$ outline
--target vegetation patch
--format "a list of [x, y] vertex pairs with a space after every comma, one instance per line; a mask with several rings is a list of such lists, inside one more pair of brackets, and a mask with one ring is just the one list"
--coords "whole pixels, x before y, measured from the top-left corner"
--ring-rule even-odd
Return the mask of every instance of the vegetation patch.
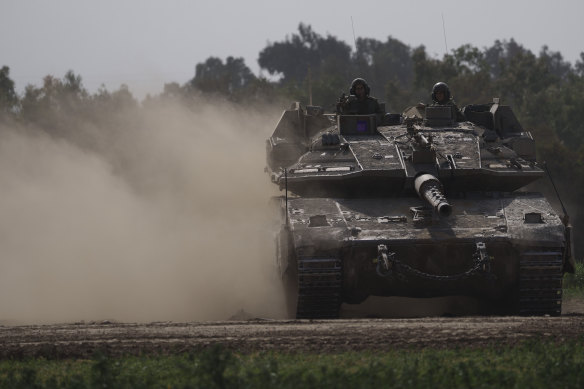
[[578, 341], [558, 343], [539, 341], [524, 342], [516, 346], [493, 346], [481, 349], [423, 350], [389, 350], [383, 353], [355, 352], [332, 354], [295, 354], [268, 352], [249, 354], [234, 353], [218, 345], [204, 351], [179, 355], [112, 358], [99, 354], [88, 360], [51, 360], [43, 359], [0, 361], [0, 388], [95, 388], [124, 388], [147, 387], [182, 388], [296, 388], [300, 387], [315, 388], [418, 387], [520, 387], [543, 388], [552, 387], [579, 388], [584, 385], [584, 338]]
[[574, 274], [566, 274], [564, 277], [563, 287], [564, 297], [573, 298], [584, 298], [584, 262], [577, 262], [575, 272]]

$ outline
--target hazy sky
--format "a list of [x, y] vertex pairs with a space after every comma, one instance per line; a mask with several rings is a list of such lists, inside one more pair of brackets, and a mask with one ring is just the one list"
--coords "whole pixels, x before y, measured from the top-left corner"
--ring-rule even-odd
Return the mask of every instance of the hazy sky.
[[268, 42], [280, 41], [296, 31], [300, 22], [308, 24], [320, 35], [332, 35], [353, 45], [352, 19], [356, 36], [385, 40], [390, 35], [411, 46], [425, 45], [429, 54], [441, 57], [446, 50], [442, 22], [444, 18], [448, 50], [469, 43], [480, 48], [492, 45], [496, 39], [514, 39], [537, 54], [544, 44], [554, 51], [560, 51], [567, 60], [575, 62], [584, 48], [584, 0], [547, 0], [435, 1], [375, 1], [363, 2], [342, 0], [330, 1], [283, 1], [165, 0], [0, 0], [0, 66], [8, 65], [19, 92], [28, 84], [40, 85], [46, 74], [62, 77], [68, 69], [81, 76], [86, 88], [93, 94], [102, 83], [110, 90], [115, 90], [123, 83], [127, 84], [134, 95], [141, 98], [147, 93], [159, 93], [165, 83], [175, 81], [183, 84], [193, 77], [195, 65], [213, 55], [223, 58], [229, 56], [244, 57], [247, 65], [258, 75], [257, 56]]

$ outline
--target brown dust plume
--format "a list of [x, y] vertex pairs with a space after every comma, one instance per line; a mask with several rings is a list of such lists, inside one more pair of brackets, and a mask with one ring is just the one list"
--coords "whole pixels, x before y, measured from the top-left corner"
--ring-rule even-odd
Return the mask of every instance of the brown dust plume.
[[281, 108], [253, 108], [200, 102], [195, 109], [187, 109], [177, 104], [131, 110], [115, 118], [104, 115], [103, 123], [89, 125], [80, 120], [74, 128], [68, 128], [57, 137], [20, 125], [0, 125], [0, 323], [41, 323], [100, 320], [139, 321], [193, 321], [226, 319], [241, 309], [257, 317], [282, 317], [284, 313], [282, 292], [274, 269], [272, 216], [268, 207], [269, 197], [278, 194], [263, 171], [265, 164], [265, 140], [276, 124]]

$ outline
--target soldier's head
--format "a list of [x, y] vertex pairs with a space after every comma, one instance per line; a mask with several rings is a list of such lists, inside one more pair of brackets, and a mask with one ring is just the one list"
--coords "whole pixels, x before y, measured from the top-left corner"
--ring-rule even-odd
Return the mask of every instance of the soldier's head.
[[370, 89], [367, 83], [364, 79], [360, 78], [356, 78], [356, 79], [352, 81], [350, 92], [349, 91], [350, 95], [354, 95], [361, 99], [367, 96], [369, 96], [370, 92]]
[[451, 96], [449, 88], [447, 84], [443, 82], [437, 82], [433, 87], [431, 96], [433, 101], [437, 103], [442, 104], [447, 102], [450, 100]]

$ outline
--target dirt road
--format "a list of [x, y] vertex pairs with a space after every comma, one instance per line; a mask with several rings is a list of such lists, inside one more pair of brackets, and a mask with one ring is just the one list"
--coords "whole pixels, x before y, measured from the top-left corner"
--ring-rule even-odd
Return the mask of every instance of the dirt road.
[[581, 340], [584, 335], [584, 314], [572, 314], [559, 317], [473, 317], [394, 319], [351, 319], [312, 321], [283, 321], [261, 320], [196, 323], [169, 323], [127, 324], [106, 322], [35, 326], [12, 326], [0, 327], [0, 358], [43, 356], [51, 358], [70, 357], [91, 357], [96, 350], [113, 355], [153, 353], [174, 353], [190, 351], [220, 343], [229, 348], [241, 352], [272, 350], [299, 352], [338, 352], [354, 350], [388, 350], [394, 348], [413, 348], [432, 347], [447, 348], [463, 346], [479, 347], [490, 344], [514, 344], [520, 340], [546, 338], [552, 340]]

